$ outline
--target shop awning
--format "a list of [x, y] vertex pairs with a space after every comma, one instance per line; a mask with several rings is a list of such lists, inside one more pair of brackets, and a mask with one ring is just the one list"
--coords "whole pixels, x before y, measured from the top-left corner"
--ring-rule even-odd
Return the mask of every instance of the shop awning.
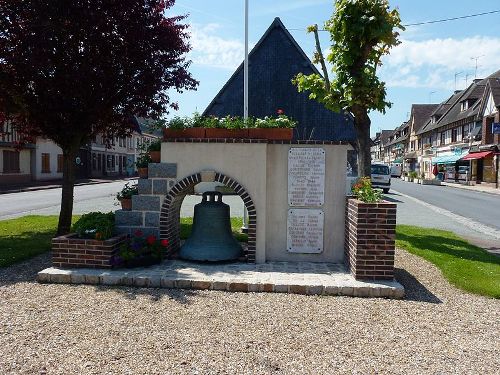
[[401, 158], [397, 158], [392, 162], [395, 163], [403, 163], [403, 159]]
[[467, 160], [480, 159], [488, 156], [492, 154], [494, 152], [490, 151], [482, 151], [484, 152], [470, 153], [460, 159], [463, 160]]
[[415, 152], [410, 152], [404, 155], [405, 160], [406, 159], [416, 159], [417, 157], [417, 153]]
[[463, 156], [462, 154], [459, 154], [455, 155], [449, 155], [437, 157], [433, 157], [432, 160], [432, 164], [453, 164], [456, 162], [461, 159], [463, 160]]

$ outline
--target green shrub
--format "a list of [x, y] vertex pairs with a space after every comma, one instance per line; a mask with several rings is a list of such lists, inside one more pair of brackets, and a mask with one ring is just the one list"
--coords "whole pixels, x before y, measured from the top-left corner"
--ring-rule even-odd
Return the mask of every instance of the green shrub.
[[408, 175], [409, 177], [413, 179], [417, 179], [418, 177], [418, 175], [416, 171], [410, 171]]
[[147, 149], [148, 152], [155, 151], [161, 151], [161, 143], [162, 143], [161, 139], [157, 139], [153, 141], [149, 144], [149, 145]]
[[138, 195], [138, 188], [137, 184], [130, 186], [130, 182], [127, 182], [124, 186], [121, 191], [116, 194], [117, 201], [118, 200], [125, 199], [129, 199], [134, 195]]
[[73, 226], [73, 231], [77, 233], [78, 237], [83, 238], [87, 238], [101, 240], [106, 240], [113, 236], [114, 224], [115, 219], [113, 212], [106, 213], [98, 212], [93, 212], [82, 215]]
[[150, 162], [151, 164], [152, 160], [149, 154], [145, 153], [142, 153], [138, 158], [135, 164], [136, 164], [137, 168], [147, 168], [149, 164]]

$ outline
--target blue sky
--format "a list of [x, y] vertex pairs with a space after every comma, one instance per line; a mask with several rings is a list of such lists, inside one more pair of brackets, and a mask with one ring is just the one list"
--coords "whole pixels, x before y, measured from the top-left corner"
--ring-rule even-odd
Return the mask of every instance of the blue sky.
[[[412, 103], [438, 102], [447, 98], [455, 88], [455, 73], [461, 73], [457, 76], [456, 89], [463, 89], [475, 76], [475, 62], [471, 57], [481, 56], [478, 60], [477, 78], [482, 78], [500, 69], [500, 13], [442, 23], [409, 27], [401, 33], [402, 43], [385, 58], [379, 75], [388, 85], [388, 99], [394, 104], [384, 115], [377, 112], [371, 112], [372, 134], [381, 129], [393, 129], [407, 119]], [[175, 115], [190, 115], [196, 110], [203, 111], [244, 58], [243, 0], [177, 0], [169, 14], [188, 14], [186, 21], [190, 26], [192, 50], [188, 56], [192, 63], [190, 70], [195, 78], [200, 81], [198, 91], [179, 94], [171, 93], [172, 98], [179, 103], [179, 111], [170, 113], [169, 117]], [[250, 0], [249, 25], [250, 47], [257, 42], [275, 17], [279, 17], [308, 56], [312, 56], [314, 49], [313, 35], [305, 32], [307, 26], [316, 23], [321, 26], [333, 12], [333, 0]], [[485, 12], [500, 9], [498, 0], [465, 1], [449, 0], [396, 0], [390, 1], [391, 7], [398, 7], [404, 24], [447, 18]], [[324, 32], [320, 35], [323, 50], [329, 47], [329, 35]]]

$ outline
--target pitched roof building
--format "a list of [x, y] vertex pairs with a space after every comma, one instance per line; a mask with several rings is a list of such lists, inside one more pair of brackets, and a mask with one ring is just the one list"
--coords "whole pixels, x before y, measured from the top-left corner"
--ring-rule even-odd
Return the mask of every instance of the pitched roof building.
[[[355, 132], [352, 119], [349, 115], [339, 114], [326, 109], [323, 105], [309, 98], [307, 93], [299, 93], [291, 81], [298, 73], [309, 74], [315, 73], [320, 74], [316, 68], [285, 27], [279, 18], [276, 18], [249, 54], [249, 117], [261, 117], [275, 115], [278, 109], [283, 109], [285, 114], [299, 122], [294, 132], [294, 139], [304, 139], [346, 141], [351, 142], [355, 140]], [[229, 115], [236, 116], [243, 116], [243, 88], [244, 84], [243, 71], [243, 64], [241, 64], [204, 111], [203, 115], [220, 117]]]

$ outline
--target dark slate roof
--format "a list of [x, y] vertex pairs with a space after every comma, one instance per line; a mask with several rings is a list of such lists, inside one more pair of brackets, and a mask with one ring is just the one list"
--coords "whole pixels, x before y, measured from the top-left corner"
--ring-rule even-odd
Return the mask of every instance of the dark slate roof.
[[500, 106], [500, 78], [489, 78], [488, 81], [493, 97], [494, 102], [496, 107]]
[[413, 127], [412, 131], [416, 133], [423, 127], [430, 117], [430, 116], [439, 106], [439, 104], [413, 104], [411, 110], [412, 115], [413, 119]]
[[151, 127], [155, 125], [157, 121], [149, 118], [138, 117], [134, 117], [137, 122], [139, 128], [135, 130], [140, 134], [145, 134], [157, 136], [161, 137], [162, 135], [162, 131], [158, 129], [151, 130]]
[[[427, 130], [432, 130], [455, 122], [463, 119], [472, 118], [478, 119], [480, 115], [479, 111], [481, 100], [483, 96], [488, 79], [496, 78], [500, 78], [500, 70], [483, 79], [477, 79], [465, 90], [460, 93], [458, 98], [453, 103], [439, 120], [432, 128]], [[470, 102], [467, 110], [461, 112], [461, 103], [466, 100]]]
[[394, 130], [393, 133], [394, 134], [398, 134], [396, 133], [401, 132], [401, 134], [396, 138], [387, 144], [387, 146], [400, 143], [404, 141], [409, 138], [409, 130], [406, 134], [402, 134], [402, 133], [404, 129], [409, 127], [409, 121], [405, 122]]
[[[276, 18], [249, 54], [249, 117], [261, 117], [276, 115], [276, 111], [281, 108], [287, 115], [299, 122], [294, 132], [294, 139], [306, 139], [340, 141], [354, 141], [356, 137], [352, 119], [349, 115], [344, 115], [327, 110], [323, 105], [309, 98], [307, 93], [299, 93], [296, 88], [291, 82], [292, 78], [301, 72], [306, 75], [319, 72], [287, 30], [279, 18]], [[243, 90], [244, 84], [242, 63], [204, 111], [203, 116], [243, 116]]]
[[431, 123], [431, 116], [438, 116], [440, 117], [445, 114], [452, 105], [457, 102], [457, 101], [462, 95], [464, 91], [458, 90], [460, 91], [455, 91], [453, 95], [452, 95], [447, 99], [438, 105], [436, 109], [432, 112], [427, 120], [420, 130], [415, 133], [418, 135], [431, 131], [440, 127], [439, 120], [434, 123]]
[[388, 144], [389, 137], [393, 134], [393, 132], [395, 131], [391, 130], [382, 130], [380, 136], [380, 141], [383, 147], [384, 146]]

